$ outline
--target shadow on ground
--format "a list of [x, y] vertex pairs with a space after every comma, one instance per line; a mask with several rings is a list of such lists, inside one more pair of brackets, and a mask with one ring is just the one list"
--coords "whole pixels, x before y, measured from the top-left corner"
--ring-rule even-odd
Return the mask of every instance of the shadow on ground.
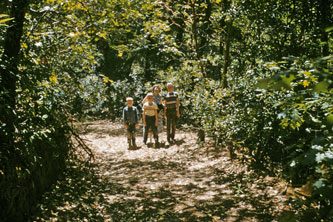
[[[31, 220], [40, 221], [52, 221], [56, 219], [60, 221], [149, 221], [272, 221], [276, 215], [273, 206], [276, 204], [266, 192], [267, 182], [263, 183], [243, 172], [237, 173], [228, 172], [209, 166], [196, 170], [190, 170], [182, 163], [164, 160], [153, 161], [127, 160], [117, 161], [111, 158], [103, 162], [104, 174], [95, 166], [93, 171], [83, 164], [79, 167], [75, 165], [68, 169], [66, 173], [50, 193], [46, 194], [43, 204], [39, 205], [38, 211], [40, 215]], [[257, 186], [253, 191], [250, 187], [254, 182]], [[105, 172], [110, 173], [105, 176]]]
[[125, 131], [124, 127], [123, 126], [119, 124], [115, 124], [111, 123], [106, 120], [101, 120], [97, 121], [88, 121], [81, 123], [77, 124], [77, 128], [80, 134], [86, 134], [93, 133], [97, 135], [105, 136], [106, 135], [119, 136], [124, 135]]
[[[222, 150], [207, 146], [199, 146], [195, 144], [195, 138], [189, 136], [181, 139], [167, 149], [163, 147], [159, 149], [145, 148], [115, 153], [110, 152], [96, 153], [96, 163], [88, 164], [78, 160], [72, 162], [62, 177], [49, 193], [45, 194], [43, 199], [36, 209], [35, 215], [29, 221], [113, 221], [117, 222], [150, 221], [197, 221], [201, 222], [234, 221], [255, 221], [266, 222], [277, 221], [276, 219], [286, 205], [286, 200], [280, 193], [282, 186], [276, 178], [256, 174], [242, 165], [237, 161], [232, 161], [228, 156], [227, 150]], [[104, 134], [111, 132], [102, 130]]]

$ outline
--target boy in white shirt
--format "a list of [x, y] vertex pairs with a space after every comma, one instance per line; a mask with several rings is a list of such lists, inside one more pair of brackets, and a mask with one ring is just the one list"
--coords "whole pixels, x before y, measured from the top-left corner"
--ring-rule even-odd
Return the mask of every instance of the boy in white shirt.
[[156, 147], [158, 147], [158, 135], [157, 131], [158, 119], [158, 110], [157, 103], [156, 105], [153, 101], [153, 93], [148, 93], [147, 98], [148, 101], [143, 105], [143, 114], [144, 134], [144, 144], [148, 143], [147, 142], [147, 139], [149, 130], [150, 128], [153, 133]]

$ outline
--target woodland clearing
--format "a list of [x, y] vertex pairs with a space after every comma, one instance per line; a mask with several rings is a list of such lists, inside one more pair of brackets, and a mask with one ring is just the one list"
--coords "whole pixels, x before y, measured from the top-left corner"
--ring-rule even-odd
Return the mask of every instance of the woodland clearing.
[[176, 143], [169, 146], [163, 145], [166, 140], [165, 132], [160, 133], [162, 144], [159, 149], [142, 143], [142, 129], [137, 130], [137, 140], [138, 148], [130, 151], [127, 146], [127, 140], [122, 124], [104, 120], [80, 123], [80, 134], [94, 154], [93, 164], [86, 164], [78, 165], [77, 162], [67, 169], [64, 175], [57, 183], [51, 191], [45, 194], [42, 202], [39, 206], [37, 216], [33, 220], [42, 221], [186, 221], [281, 221], [277, 218], [293, 217], [291, 211], [289, 211], [288, 196], [284, 194], [286, 183], [281, 179], [256, 172], [248, 168], [246, 164], [242, 163], [237, 158], [231, 159], [227, 148], [212, 146], [213, 142], [208, 140], [205, 144], [197, 144], [197, 137], [195, 133], [183, 130], [177, 131]]

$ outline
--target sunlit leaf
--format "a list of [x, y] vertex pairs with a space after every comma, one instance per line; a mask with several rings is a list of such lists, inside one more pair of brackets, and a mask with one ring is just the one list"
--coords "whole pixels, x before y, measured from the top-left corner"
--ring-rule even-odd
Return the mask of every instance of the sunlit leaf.
[[322, 81], [318, 83], [317, 83], [314, 88], [313, 91], [317, 93], [326, 92], [328, 91], [329, 83], [326, 81]]
[[330, 125], [333, 125], [333, 114], [331, 114], [326, 117], [327, 121]]
[[333, 30], [333, 26], [329, 27], [324, 30], [327, 32], [331, 32]]
[[7, 19], [2, 19], [0, 20], [0, 24], [3, 23], [5, 23], [9, 21], [13, 20], [13, 18], [5, 18]]

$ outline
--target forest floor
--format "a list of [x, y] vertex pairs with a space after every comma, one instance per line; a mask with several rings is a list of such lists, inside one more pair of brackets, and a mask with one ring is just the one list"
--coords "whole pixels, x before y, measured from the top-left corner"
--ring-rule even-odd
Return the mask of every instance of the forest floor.
[[291, 215], [288, 198], [284, 193], [287, 184], [281, 179], [256, 172], [236, 158], [231, 159], [228, 150], [222, 147], [215, 147], [209, 139], [205, 144], [197, 145], [197, 135], [189, 131], [178, 130], [176, 136], [176, 143], [168, 146], [162, 143], [167, 140], [164, 132], [160, 134], [161, 148], [146, 147], [142, 142], [142, 128], [137, 129], [137, 149], [133, 150], [128, 149], [125, 130], [121, 124], [105, 120], [80, 123], [79, 133], [92, 150], [95, 156], [92, 164], [87, 164], [83, 161], [73, 161], [62, 176], [50, 191], [45, 194], [33, 218], [29, 221], [112, 221], [117, 222], [148, 221], [181, 221], [218, 222], [291, 221], [282, 219]]

